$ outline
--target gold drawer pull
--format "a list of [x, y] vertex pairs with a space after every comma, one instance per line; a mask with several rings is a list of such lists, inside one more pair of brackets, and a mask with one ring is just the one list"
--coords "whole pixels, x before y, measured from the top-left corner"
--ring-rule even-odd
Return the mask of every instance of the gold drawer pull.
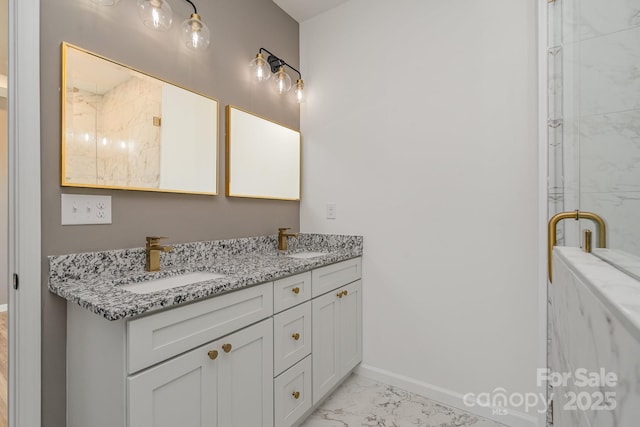
[[339, 298], [342, 298], [344, 293], [342, 292], [340, 292], [335, 295]]
[[208, 355], [211, 360], [215, 360], [218, 356], [218, 351], [216, 350], [212, 350], [208, 352]]
[[229, 353], [232, 349], [232, 345], [227, 343], [222, 345], [222, 349], [223, 349], [225, 353]]
[[292, 292], [297, 295], [298, 293], [299, 295], [300, 289], [299, 287], [294, 287], [293, 289], [292, 287]]
[[292, 393], [292, 396], [296, 399], [298, 399], [300, 396], [300, 392], [296, 391]]
[[347, 296], [348, 295], [348, 291], [346, 290], [345, 290], [341, 293], [343, 293], [343, 296]]
[[296, 341], [298, 341], [300, 337], [300, 334], [298, 333], [294, 333], [293, 335], [292, 333], [292, 338]]

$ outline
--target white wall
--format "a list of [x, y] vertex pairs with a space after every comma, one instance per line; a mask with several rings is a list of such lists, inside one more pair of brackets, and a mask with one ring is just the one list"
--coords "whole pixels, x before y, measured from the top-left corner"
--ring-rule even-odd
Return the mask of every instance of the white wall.
[[[535, 391], [538, 346], [537, 267], [537, 90], [536, 3], [529, 0], [397, 0], [353, 0], [301, 24], [301, 65], [309, 98], [300, 111], [303, 146], [302, 231], [361, 234], [365, 236], [364, 277], [364, 364], [393, 376], [407, 376], [437, 397], [462, 404], [459, 397], [468, 392], [489, 392], [500, 386], [511, 392]], [[325, 220], [325, 203], [337, 202], [337, 220]]]

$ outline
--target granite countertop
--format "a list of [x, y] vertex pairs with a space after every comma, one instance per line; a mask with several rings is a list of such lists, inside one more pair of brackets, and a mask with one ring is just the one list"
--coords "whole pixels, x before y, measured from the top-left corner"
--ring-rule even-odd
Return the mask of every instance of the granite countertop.
[[[627, 329], [636, 339], [640, 340], [640, 282], [610, 263], [614, 259], [622, 259], [628, 261], [624, 268], [632, 268], [629, 261], [630, 257], [623, 253], [614, 254], [616, 251], [601, 249], [594, 249], [595, 256], [586, 253], [579, 248], [569, 247], [554, 247], [554, 255], [563, 260], [573, 273], [577, 275], [591, 290], [599, 299]], [[636, 259], [635, 268], [640, 267]]]
[[[109, 320], [118, 320], [210, 297], [288, 276], [362, 255], [362, 236], [302, 234], [297, 238], [289, 238], [289, 251], [277, 251], [277, 236], [267, 236], [172, 245], [173, 251], [161, 254], [162, 270], [157, 272], [144, 272], [145, 249], [141, 248], [53, 256], [49, 256], [49, 291]], [[165, 290], [144, 294], [138, 294], [122, 289], [123, 285], [178, 275], [196, 271], [204, 271], [223, 274], [224, 277]], [[303, 259], [287, 257], [293, 253], [308, 251], [323, 252], [322, 256]]]

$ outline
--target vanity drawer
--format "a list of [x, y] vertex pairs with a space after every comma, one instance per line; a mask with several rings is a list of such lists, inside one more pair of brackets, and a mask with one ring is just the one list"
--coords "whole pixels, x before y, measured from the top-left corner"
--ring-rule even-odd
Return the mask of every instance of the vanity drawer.
[[277, 375], [311, 353], [311, 301], [290, 309], [274, 316], [274, 375]]
[[270, 316], [273, 314], [273, 299], [272, 282], [230, 293], [185, 306], [172, 309], [141, 318], [132, 320], [127, 323], [127, 372], [130, 374], [208, 342]]
[[312, 271], [312, 297], [316, 297], [339, 287], [350, 283], [361, 278], [361, 257], [356, 258], [322, 267]]
[[274, 282], [274, 313], [280, 312], [310, 299], [311, 295], [311, 272], [304, 273], [284, 278]]
[[274, 380], [274, 404], [275, 426], [282, 427], [288, 427], [294, 424], [312, 406], [311, 369], [311, 356], [307, 356], [306, 358], [283, 373]]

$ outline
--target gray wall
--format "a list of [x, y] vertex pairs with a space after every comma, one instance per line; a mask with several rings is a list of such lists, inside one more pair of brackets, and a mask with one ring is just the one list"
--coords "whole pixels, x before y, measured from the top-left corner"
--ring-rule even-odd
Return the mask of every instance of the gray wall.
[[[220, 101], [220, 159], [224, 159], [224, 105], [231, 104], [267, 117], [294, 128], [299, 128], [299, 106], [289, 97], [283, 98], [249, 80], [248, 64], [259, 48], [264, 46], [298, 68], [298, 24], [270, 0], [195, 0], [199, 12], [212, 31], [212, 44], [205, 54], [192, 52], [180, 46], [178, 36], [179, 25], [192, 10], [183, 0], [169, 0], [174, 10], [174, 26], [169, 33], [156, 33], [144, 27], [138, 17], [134, 0], [123, 0], [114, 7], [100, 7], [87, 0], [41, 1], [41, 79], [43, 296], [42, 343], [43, 427], [65, 426], [65, 380], [66, 306], [62, 299], [49, 293], [46, 288], [46, 255], [143, 246], [145, 235], [159, 234], [169, 236], [172, 243], [257, 235], [274, 234], [279, 226], [299, 227], [299, 203], [293, 202], [227, 198], [223, 195], [205, 196], [145, 192], [60, 188], [60, 42], [66, 41], [165, 79], [216, 98]], [[60, 226], [60, 197], [61, 193], [107, 194], [112, 196], [113, 224], [98, 226]], [[224, 192], [224, 160], [219, 165], [220, 189]]]

